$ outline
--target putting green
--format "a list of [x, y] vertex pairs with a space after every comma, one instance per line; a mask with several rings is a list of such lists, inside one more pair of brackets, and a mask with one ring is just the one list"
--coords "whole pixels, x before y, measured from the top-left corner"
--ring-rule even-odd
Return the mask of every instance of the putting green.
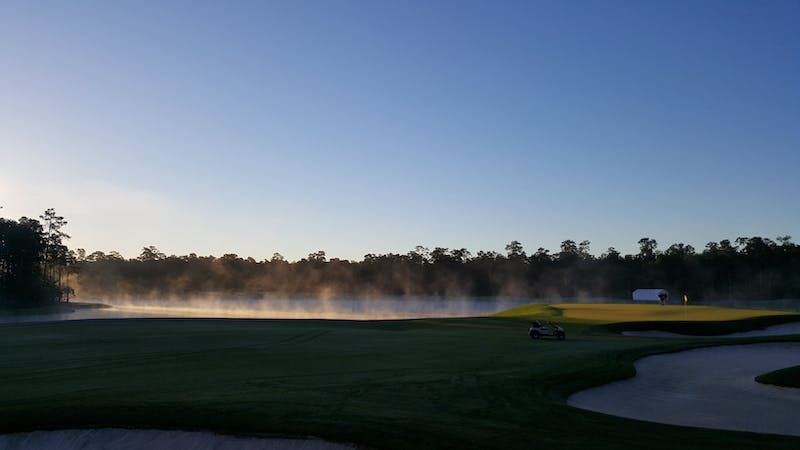
[[[487, 318], [385, 321], [142, 319], [98, 320], [0, 325], [0, 431], [9, 432], [42, 429], [105, 427], [206, 430], [228, 433], [315, 436], [333, 441], [351, 442], [377, 449], [606, 448], [625, 448], [646, 442], [649, 449], [673, 449], [678, 442], [693, 448], [736, 449], [800, 448], [800, 438], [686, 428], [639, 422], [576, 409], [565, 405], [569, 393], [633, 375], [633, 361], [643, 356], [710, 345], [710, 340], [670, 340], [630, 338], [596, 328], [598, 321], [626, 321], [637, 308], [651, 308], [632, 315], [639, 321], [653, 315], [661, 306], [614, 305], [532, 305]], [[566, 322], [568, 341], [528, 339], [527, 318], [560, 320]], [[588, 306], [594, 314], [591, 320], [583, 318]], [[738, 316], [735, 310], [722, 317]]]
[[629, 322], [687, 321], [722, 321], [739, 320], [765, 316], [790, 315], [795, 313], [779, 311], [740, 309], [704, 306], [688, 306], [645, 304], [554, 304], [550, 305], [525, 305], [499, 313], [495, 316], [502, 317], [510, 317], [552, 319], [604, 323]]

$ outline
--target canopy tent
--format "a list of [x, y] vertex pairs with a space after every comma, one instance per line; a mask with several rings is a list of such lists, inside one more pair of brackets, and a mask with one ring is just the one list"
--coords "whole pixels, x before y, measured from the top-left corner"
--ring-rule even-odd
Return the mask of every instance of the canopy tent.
[[661, 302], [659, 295], [666, 295], [666, 298], [669, 298], [669, 293], [665, 289], [657, 288], [648, 288], [644, 289], [637, 289], [633, 291], [632, 296], [633, 301], [638, 302]]

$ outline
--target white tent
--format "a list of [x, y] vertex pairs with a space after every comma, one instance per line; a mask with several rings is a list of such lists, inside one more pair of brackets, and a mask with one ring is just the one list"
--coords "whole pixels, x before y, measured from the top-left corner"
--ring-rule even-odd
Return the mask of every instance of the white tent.
[[660, 302], [659, 294], [665, 293], [668, 299], [669, 293], [665, 289], [655, 288], [648, 288], [646, 289], [637, 289], [633, 291], [632, 296], [633, 301], [638, 302]]

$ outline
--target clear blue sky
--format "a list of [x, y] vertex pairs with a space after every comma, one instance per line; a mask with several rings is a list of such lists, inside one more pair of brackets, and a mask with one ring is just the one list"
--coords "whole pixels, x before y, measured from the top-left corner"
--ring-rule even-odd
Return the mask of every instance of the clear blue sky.
[[510, 240], [520, 240], [530, 253], [540, 246], [556, 251], [562, 239], [589, 240], [596, 255], [610, 246], [633, 253], [639, 237], [656, 238], [661, 248], [682, 241], [701, 249], [707, 241], [748, 236], [800, 235], [800, 1], [520, 1], [135, 1], [4, 1], [0, 2], [0, 204], [2, 217], [36, 216], [50, 206], [69, 220], [70, 246], [137, 256], [144, 245], [154, 245], [167, 254], [220, 254], [232, 252], [261, 259], [279, 251], [292, 261], [320, 249], [335, 257], [361, 259], [365, 253], [407, 252], [416, 245], [501, 251]]

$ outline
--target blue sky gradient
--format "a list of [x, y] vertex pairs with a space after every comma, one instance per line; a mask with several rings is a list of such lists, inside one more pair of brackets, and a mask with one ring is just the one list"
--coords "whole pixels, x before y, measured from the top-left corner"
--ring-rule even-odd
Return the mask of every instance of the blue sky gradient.
[[662, 247], [681, 241], [701, 249], [707, 241], [748, 236], [800, 235], [800, 180], [800, 1], [705, 1], [637, 2], [343, 1], [242, 2], [150, 1], [1, 2], [0, 11], [0, 213], [5, 217], [34, 216], [50, 206], [69, 219], [70, 246], [136, 256], [144, 245], [155, 245], [167, 254], [238, 254], [262, 259], [277, 251], [294, 260], [320, 249], [335, 257], [359, 259], [366, 253], [405, 252], [418, 245], [502, 251], [508, 241], [520, 240], [530, 252], [541, 246], [556, 251], [562, 239], [590, 240], [597, 255], [609, 246], [635, 253], [638, 238], [654, 237]]

